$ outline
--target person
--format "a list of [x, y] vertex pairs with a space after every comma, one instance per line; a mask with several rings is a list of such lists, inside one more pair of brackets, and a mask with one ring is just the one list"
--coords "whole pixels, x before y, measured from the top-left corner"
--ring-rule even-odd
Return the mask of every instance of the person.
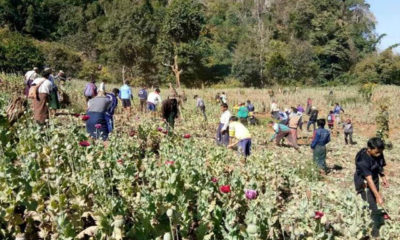
[[297, 130], [300, 124], [302, 117], [301, 113], [299, 114], [297, 110], [297, 108], [292, 108], [292, 112], [289, 118], [289, 121], [288, 126], [290, 129], [291, 135], [292, 135], [295, 142], [297, 143], [298, 133], [297, 135]]
[[105, 142], [108, 138], [109, 132], [106, 115], [107, 110], [111, 107], [112, 101], [110, 98], [105, 95], [104, 89], [100, 89], [96, 97], [92, 98], [88, 101], [88, 105], [87, 114], [89, 118], [86, 122], [86, 129], [90, 136], [95, 139], [101, 139]]
[[297, 107], [297, 110], [298, 112], [303, 114], [305, 111], [302, 105], [300, 103]]
[[343, 125], [345, 140], [345, 144], [347, 145], [349, 143], [353, 145], [354, 144], [352, 136], [353, 136], [353, 127], [352, 123], [350, 119], [347, 119], [347, 120]]
[[204, 121], [207, 121], [206, 111], [204, 100], [197, 95], [195, 95], [194, 98], [196, 101], [196, 107], [200, 110], [203, 115], [204, 119]]
[[118, 105], [118, 101], [117, 96], [119, 96], [119, 92], [120, 92], [118, 88], [114, 88], [111, 93], [106, 93], [106, 95], [109, 99], [111, 102], [105, 114], [105, 119], [107, 124], [108, 132], [110, 133], [113, 131], [114, 127], [114, 117], [115, 109], [116, 109]]
[[66, 77], [64, 72], [61, 70], [60, 70], [54, 78], [54, 79], [56, 82], [61, 84], [61, 82], [65, 82], [66, 81]]
[[245, 160], [249, 155], [250, 157], [251, 149], [251, 135], [247, 128], [241, 123], [237, 120], [239, 120], [236, 116], [232, 116], [230, 119], [229, 128], [229, 133], [230, 141], [228, 147], [228, 148], [232, 148], [237, 145], [238, 147], [238, 151], [243, 155]]
[[253, 104], [252, 104], [250, 100], [247, 100], [247, 108], [249, 113], [254, 113], [255, 112], [255, 108]]
[[306, 110], [306, 114], [310, 116], [312, 111], [312, 100], [313, 99], [309, 98], [307, 100]]
[[338, 104], [340, 103], [335, 103], [335, 106], [333, 112], [335, 116], [335, 120], [338, 126], [341, 122], [341, 120], [340, 115], [342, 111], [344, 114], [344, 112], [343, 108]]
[[96, 80], [95, 82], [94, 78], [88, 83], [87, 84], [85, 88], [84, 93], [84, 94], [86, 98], [86, 101], [88, 101], [93, 98], [97, 96], [97, 86], [95, 84]]
[[49, 118], [49, 114], [48, 103], [49, 96], [52, 89], [52, 84], [49, 80], [49, 77], [51, 73], [47, 68], [42, 74], [43, 77], [35, 78], [37, 79], [33, 80], [30, 87], [36, 86], [38, 88], [36, 96], [33, 100], [33, 112], [34, 118], [37, 123], [41, 125], [44, 125]]
[[177, 99], [173, 98], [172, 99], [168, 98], [162, 102], [161, 111], [163, 120], [167, 123], [167, 129], [170, 134], [170, 131], [174, 129], [175, 124], [175, 120], [178, 116], [179, 111], [178, 108], [178, 103]]
[[221, 96], [220, 94], [221, 103], [223, 104], [227, 104], [227, 97], [225, 93], [226, 92], [222, 92]]
[[[53, 75], [51, 74], [49, 76], [49, 80], [52, 84], [52, 88], [50, 92], [49, 99], [49, 104], [50, 112], [52, 116], [55, 116], [57, 109], [61, 108], [60, 107], [60, 105], [58, 95], [58, 88], [55, 82], [55, 79]], [[49, 68], [44, 69], [48, 71], [51, 73], [52, 73], [52, 70]]]
[[273, 100], [270, 106], [271, 116], [273, 118], [279, 120], [279, 109], [277, 104], [275, 100]]
[[131, 113], [131, 109], [132, 103], [131, 105], [131, 100], [133, 100], [133, 96], [132, 94], [131, 87], [129, 86], [127, 81], [125, 81], [123, 85], [120, 87], [119, 92], [120, 90], [119, 96], [122, 102], [123, 107], [124, 109], [128, 114], [129, 116]]
[[160, 89], [156, 88], [154, 92], [151, 92], [148, 96], [147, 100], [147, 104], [148, 110], [152, 112], [153, 116], [154, 117], [155, 117], [155, 113], [157, 110], [157, 105], [162, 102], [161, 96], [159, 95], [160, 93]]
[[385, 158], [383, 152], [385, 148], [385, 145], [382, 139], [376, 137], [369, 139], [367, 144], [367, 148], [363, 148], [356, 154], [355, 161], [356, 169], [354, 175], [354, 183], [357, 194], [359, 194], [364, 201], [368, 202], [374, 223], [372, 234], [375, 237], [379, 236], [379, 230], [380, 224], [376, 217], [380, 215], [377, 204], [383, 206], [384, 200], [380, 192], [379, 178], [381, 178], [384, 187], [389, 187], [389, 184], [384, 172], [384, 168], [386, 165]]
[[318, 111], [316, 107], [314, 106], [312, 106], [311, 109], [312, 109], [311, 111], [309, 120], [307, 124], [307, 131], [310, 131], [310, 129], [309, 129], [312, 124], [313, 126], [313, 130], [314, 132], [316, 128], [316, 124], [318, 117]]
[[330, 141], [330, 132], [326, 129], [324, 128], [326, 123], [324, 119], [318, 119], [317, 121], [318, 129], [314, 131], [313, 139], [311, 144], [311, 148], [313, 151], [313, 159], [316, 164], [320, 170], [321, 173], [327, 173], [328, 169], [326, 163], [326, 146]]
[[141, 112], [147, 112], [146, 105], [146, 103], [148, 95], [147, 91], [145, 86], [144, 86], [139, 90], [138, 95], [140, 102], [140, 107], [139, 107]]
[[33, 70], [31, 70], [27, 72], [26, 73], [24, 79], [25, 77], [25, 83], [24, 81], [25, 87], [25, 88], [24, 92], [26, 97], [28, 96], [29, 90], [31, 86], [33, 81], [40, 76], [37, 74], [39, 73], [39, 69], [36, 67], [34, 67]]
[[328, 126], [328, 128], [332, 131], [334, 128], [335, 116], [333, 112], [334, 111], [330, 111], [327, 118]]
[[281, 141], [284, 137], [287, 140], [289, 145], [293, 147], [297, 150], [299, 151], [299, 148], [296, 142], [294, 139], [293, 135], [292, 135], [289, 127], [281, 123], [276, 123], [273, 121], [271, 121], [269, 122], [270, 128], [271, 126], [274, 131], [274, 133], [270, 139], [270, 141], [271, 143], [274, 139], [275, 141], [277, 146], [279, 146], [281, 145]]
[[217, 142], [219, 145], [223, 145], [228, 146], [229, 142], [229, 121], [232, 115], [228, 109], [228, 105], [225, 103], [226, 104], [221, 104], [221, 109], [222, 115], [221, 113], [220, 122], [217, 131]]
[[216, 104], [221, 104], [221, 100], [220, 93], [218, 92], [215, 97]]
[[280, 123], [286, 125], [288, 124], [289, 118], [286, 112], [284, 111], [282, 111], [278, 110], [278, 114]]
[[248, 108], [246, 107], [244, 102], [239, 104], [241, 105], [240, 106], [237, 113], [237, 117], [239, 118], [240, 122], [244, 124], [248, 122], [247, 121], [249, 114]]

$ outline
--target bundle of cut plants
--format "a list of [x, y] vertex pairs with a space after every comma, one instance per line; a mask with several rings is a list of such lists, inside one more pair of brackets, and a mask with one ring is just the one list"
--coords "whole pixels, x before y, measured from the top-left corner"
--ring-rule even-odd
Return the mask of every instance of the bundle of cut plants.
[[6, 110], [8, 120], [11, 125], [13, 124], [21, 118], [24, 114], [27, 109], [27, 101], [24, 97], [20, 96], [14, 96], [12, 100], [10, 102]]

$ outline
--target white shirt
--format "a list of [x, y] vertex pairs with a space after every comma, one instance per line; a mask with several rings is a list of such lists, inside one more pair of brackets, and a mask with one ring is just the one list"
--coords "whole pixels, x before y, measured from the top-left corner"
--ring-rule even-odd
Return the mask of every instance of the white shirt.
[[227, 103], [227, 99], [226, 95], [222, 94], [220, 97], [222, 102], [225, 103]]
[[279, 109], [277, 103], [272, 103], [271, 106], [271, 112], [275, 112], [279, 111]]
[[33, 70], [29, 71], [25, 74], [25, 79], [26, 81], [31, 80], [33, 81], [34, 80], [38, 77], [38, 74]]
[[225, 131], [229, 125], [229, 121], [232, 115], [231, 114], [229, 110], [226, 110], [226, 111], [222, 113], [220, 120], [220, 123], [224, 125], [223, 126], [221, 130], [221, 131]]
[[41, 93], [50, 94], [50, 92], [52, 89], [52, 84], [48, 79], [42, 78], [37, 78], [31, 83], [37, 85], [44, 81], [40, 86], [38, 90], [38, 93]]
[[160, 96], [160, 95], [155, 92], [152, 92], [148, 95], [147, 102], [153, 103], [154, 105], [158, 105], [158, 102], [159, 104], [162, 100]]

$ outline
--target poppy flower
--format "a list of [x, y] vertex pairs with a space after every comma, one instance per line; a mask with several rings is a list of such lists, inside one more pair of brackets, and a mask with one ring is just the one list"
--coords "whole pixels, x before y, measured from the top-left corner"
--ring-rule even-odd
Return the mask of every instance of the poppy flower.
[[72, 116], [76, 117], [80, 117], [80, 114], [78, 113], [76, 113]]
[[174, 161], [165, 161], [165, 164], [168, 165], [173, 165], [174, 163]]
[[136, 131], [132, 130], [131, 132], [130, 130], [129, 136], [132, 137], [136, 135]]
[[248, 189], [250, 190], [245, 190], [245, 195], [247, 199], [252, 200], [257, 198], [258, 194], [256, 190], [254, 190]]
[[88, 141], [82, 141], [78, 144], [83, 147], [87, 147], [91, 145], [90, 144]]
[[214, 184], [215, 183], [219, 181], [218, 180], [216, 177], [212, 177], [211, 180]]
[[189, 134], [184, 134], [184, 136], [182, 136], [186, 139], [188, 139], [192, 136]]
[[321, 219], [324, 215], [324, 213], [320, 211], [316, 211], [314, 217], [314, 219]]
[[98, 129], [100, 129], [102, 126], [102, 124], [95, 124], [95, 128]]
[[384, 212], [383, 217], [385, 220], [390, 220], [391, 219], [389, 215], [390, 214], [385, 213]]
[[164, 134], [168, 134], [168, 130], [163, 130], [162, 133]]
[[86, 115], [83, 115], [81, 119], [84, 121], [86, 121], [90, 119], [90, 116]]
[[116, 161], [118, 162], [117, 163], [121, 165], [123, 165], [123, 161], [124, 160], [120, 159]]
[[163, 128], [159, 127], [158, 126], [157, 131], [162, 132], [163, 130]]
[[223, 193], [227, 193], [231, 192], [231, 188], [230, 185], [224, 185], [220, 187], [220, 191]]

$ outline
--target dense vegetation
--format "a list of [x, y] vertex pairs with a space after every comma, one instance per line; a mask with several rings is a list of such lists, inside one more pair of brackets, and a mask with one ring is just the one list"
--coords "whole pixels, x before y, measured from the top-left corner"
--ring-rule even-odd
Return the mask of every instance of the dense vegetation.
[[[17, 1], [0, 1], [0, 26], [9, 30], [2, 30], [9, 40], [0, 40], [0, 69], [7, 72], [27, 70], [34, 65], [48, 65], [65, 69], [70, 75], [85, 77], [89, 75], [93, 66], [100, 63], [107, 67], [103, 77], [116, 81], [120, 80], [122, 65], [127, 69], [127, 76], [138, 82], [166, 83], [175, 77], [170, 67], [176, 55], [182, 74], [182, 82], [187, 86], [216, 83], [222, 80], [236, 79], [246, 86], [264, 86], [274, 84], [310, 84], [347, 83], [356, 81], [395, 84], [400, 83], [400, 58], [392, 53], [391, 48], [379, 56], [376, 47], [382, 37], [375, 34], [375, 20], [365, 0], [206, 0], [118, 0], [21, 0]], [[51, 44], [43, 46], [42, 41], [60, 44], [55, 47]], [[28, 38], [39, 39], [39, 43]], [[54, 49], [60, 54], [54, 55]]]

